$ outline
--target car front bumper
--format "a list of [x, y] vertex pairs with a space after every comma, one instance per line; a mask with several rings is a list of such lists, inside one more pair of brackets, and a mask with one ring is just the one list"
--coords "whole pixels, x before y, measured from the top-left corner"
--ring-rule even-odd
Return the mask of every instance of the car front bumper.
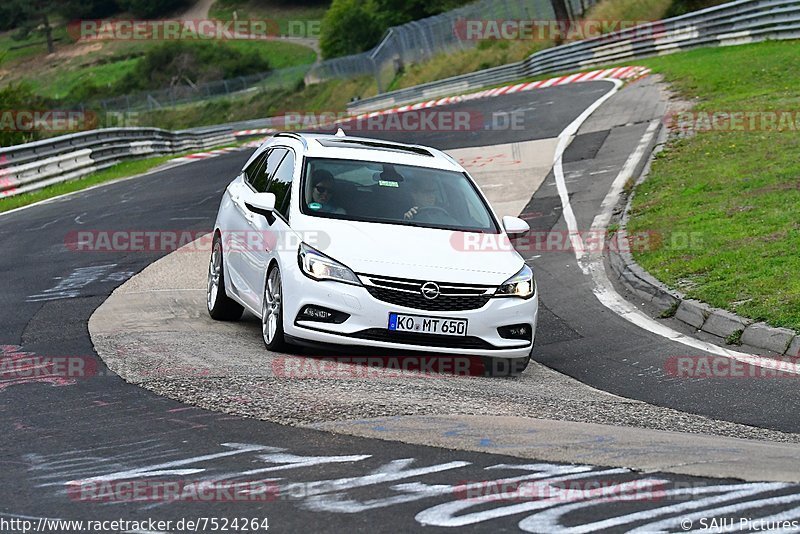
[[[456, 311], [429, 311], [406, 307], [378, 300], [363, 287], [331, 281], [313, 281], [298, 271], [286, 273], [295, 278], [288, 283], [284, 278], [284, 292], [283, 309], [285, 333], [292, 338], [317, 343], [443, 354], [468, 355], [501, 358], [523, 358], [530, 354], [535, 337], [538, 314], [538, 293], [526, 300], [515, 298], [492, 298], [480, 309]], [[395, 342], [388, 328], [390, 312], [446, 318], [468, 319], [467, 338], [430, 335], [403, 336], [402, 342]], [[348, 314], [349, 318], [341, 324], [296, 319], [301, 309], [307, 305], [316, 305]], [[532, 331], [530, 340], [506, 339], [499, 335], [497, 327], [528, 323]]]

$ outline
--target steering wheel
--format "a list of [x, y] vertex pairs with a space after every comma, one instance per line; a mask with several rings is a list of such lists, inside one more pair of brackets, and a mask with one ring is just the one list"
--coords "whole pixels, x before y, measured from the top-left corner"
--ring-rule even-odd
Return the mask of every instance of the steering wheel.
[[441, 207], [437, 206], [426, 206], [418, 208], [415, 217], [416, 218], [422, 215], [427, 212], [428, 216], [423, 218], [430, 220], [432, 215], [434, 215], [433, 219], [436, 219], [435, 214], [439, 214], [444, 216], [448, 219], [452, 221], [454, 219], [447, 210]]

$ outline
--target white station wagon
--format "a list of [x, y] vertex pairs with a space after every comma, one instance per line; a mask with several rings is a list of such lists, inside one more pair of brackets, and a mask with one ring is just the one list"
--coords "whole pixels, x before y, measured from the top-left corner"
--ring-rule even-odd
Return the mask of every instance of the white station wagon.
[[341, 131], [335, 135], [278, 133], [256, 150], [223, 195], [216, 221], [208, 277], [207, 303], [210, 316], [219, 320], [239, 320], [245, 308], [261, 318], [264, 343], [270, 351], [286, 350], [286, 344], [367, 347], [439, 354], [480, 356], [494, 368], [519, 373], [528, 365], [534, 341], [538, 311], [537, 291], [533, 271], [513, 248], [486, 253], [465, 251], [459, 244], [464, 235], [485, 234], [504, 239], [530, 230], [526, 222], [513, 216], [499, 220], [468, 173], [451, 157], [437, 149], [364, 138], [346, 137]]

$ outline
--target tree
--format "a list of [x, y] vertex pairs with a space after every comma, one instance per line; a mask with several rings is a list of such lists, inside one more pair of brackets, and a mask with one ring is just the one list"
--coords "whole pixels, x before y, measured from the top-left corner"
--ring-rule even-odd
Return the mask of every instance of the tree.
[[[566, 4], [565, 0], [550, 0], [554, 13], [556, 21], [558, 21], [559, 27], [564, 27], [568, 28], [571, 20]], [[559, 33], [555, 39], [555, 44], [558, 45], [562, 44], [565, 36]]]
[[188, 5], [188, 0], [118, 0], [121, 8], [131, 12], [137, 17], [150, 18], [154, 18], [169, 15]]
[[550, 0], [555, 15], [555, 19], [562, 22], [570, 21], [570, 16], [565, 0]]
[[61, 0], [51, 2], [54, 6], [54, 11], [67, 21], [82, 19], [94, 19], [108, 17], [117, 13], [121, 10], [117, 0]]
[[398, 25], [432, 16], [457, 8], [475, 0], [369, 0], [373, 5], [372, 10], [385, 29], [392, 26]]
[[475, 0], [334, 0], [323, 18], [320, 40], [320, 47], [325, 58], [341, 56], [366, 51], [375, 46], [389, 27], [432, 16], [468, 3]]
[[25, 17], [24, 10], [24, 4], [28, 3], [18, 0], [7, 0], [0, 3], [0, 31], [4, 31], [14, 29], [24, 21]]
[[25, 17], [19, 27], [20, 31], [18, 37], [26, 37], [31, 34], [39, 34], [44, 36], [47, 44], [48, 53], [54, 53], [55, 49], [52, 34], [52, 27], [50, 24], [50, 15], [53, 13], [54, 7], [51, 2], [44, 0], [27, 1], [22, 6], [22, 12]]
[[362, 52], [371, 48], [378, 42], [382, 35], [383, 30], [379, 23], [370, 11], [368, 4], [359, 0], [335, 0], [324, 16], [321, 26], [320, 48], [324, 57], [329, 58]]
[[37, 26], [42, 23], [42, 19], [44, 15], [48, 16], [48, 25], [50, 16], [56, 15], [66, 20], [75, 20], [85, 18], [100, 18], [109, 16], [119, 12], [120, 8], [116, 0], [36, 0], [32, 2], [28, 0], [3, 0], [0, 4], [0, 31], [20, 28], [22, 36], [26, 36]]

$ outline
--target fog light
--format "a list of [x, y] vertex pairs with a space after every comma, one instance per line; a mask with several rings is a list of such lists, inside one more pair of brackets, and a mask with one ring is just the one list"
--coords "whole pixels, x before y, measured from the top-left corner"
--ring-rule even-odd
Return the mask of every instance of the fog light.
[[515, 325], [503, 326], [497, 329], [499, 335], [505, 339], [517, 339], [530, 341], [532, 338], [532, 328], [530, 324], [519, 324]]
[[296, 319], [298, 321], [312, 321], [338, 324], [342, 323], [350, 317], [349, 314], [314, 305], [305, 305], [300, 311]]

